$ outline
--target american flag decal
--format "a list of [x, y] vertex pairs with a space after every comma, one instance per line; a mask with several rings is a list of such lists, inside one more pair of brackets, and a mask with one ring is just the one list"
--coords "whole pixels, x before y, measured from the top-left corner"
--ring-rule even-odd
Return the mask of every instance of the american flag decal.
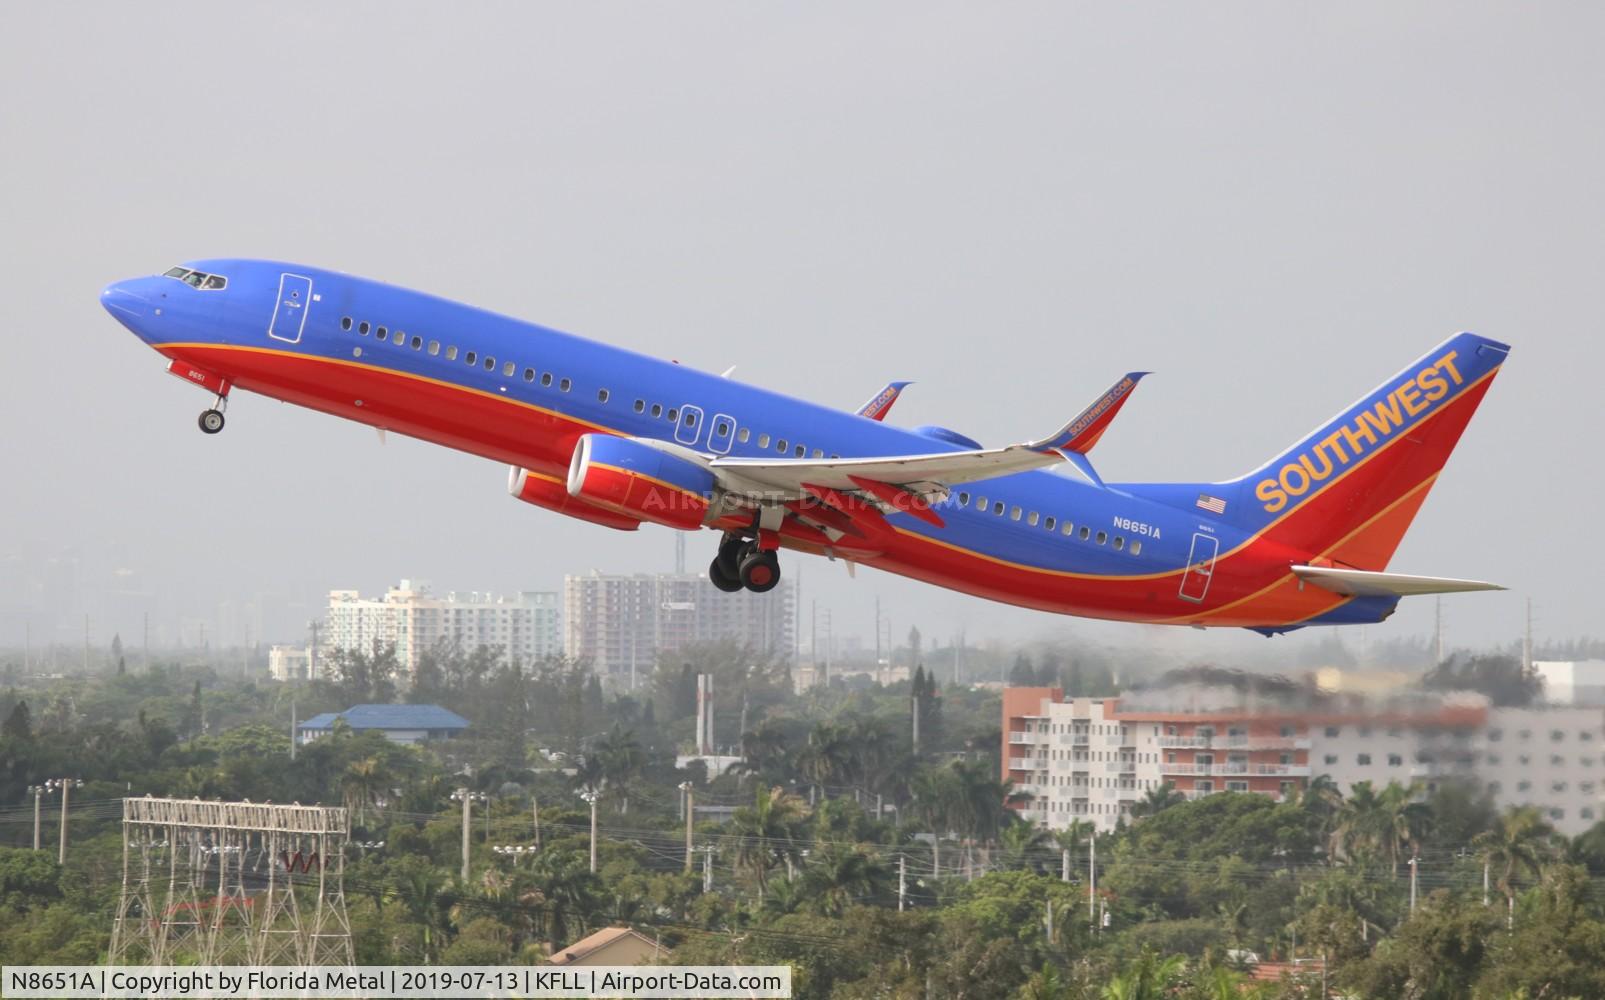
[[1196, 506], [1212, 513], [1219, 515], [1224, 514], [1226, 506], [1226, 500], [1205, 494], [1201, 494], [1196, 501]]

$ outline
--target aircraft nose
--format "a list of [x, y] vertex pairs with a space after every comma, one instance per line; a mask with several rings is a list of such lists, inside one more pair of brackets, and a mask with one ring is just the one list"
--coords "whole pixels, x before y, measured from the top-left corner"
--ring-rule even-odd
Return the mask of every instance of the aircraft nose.
[[100, 302], [109, 314], [132, 332], [145, 339], [155, 317], [160, 313], [147, 291], [145, 279], [132, 279], [112, 283], [101, 291]]
[[149, 314], [150, 308], [148, 300], [136, 290], [134, 281], [121, 281], [110, 284], [102, 291], [100, 299], [102, 306], [113, 316], [121, 321], [126, 317], [139, 318]]

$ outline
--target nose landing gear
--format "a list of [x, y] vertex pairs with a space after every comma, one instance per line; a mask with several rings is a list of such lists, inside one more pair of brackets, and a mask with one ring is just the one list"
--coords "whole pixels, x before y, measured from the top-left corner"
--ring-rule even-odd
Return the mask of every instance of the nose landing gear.
[[709, 577], [714, 586], [724, 592], [734, 592], [744, 588], [755, 593], [768, 592], [779, 584], [781, 576], [776, 550], [760, 548], [756, 541], [727, 534], [720, 544], [718, 553], [709, 568]]
[[210, 435], [219, 433], [225, 425], [224, 411], [226, 410], [228, 398], [226, 392], [216, 396], [213, 407], [202, 412], [198, 419], [198, 426], [203, 433]]

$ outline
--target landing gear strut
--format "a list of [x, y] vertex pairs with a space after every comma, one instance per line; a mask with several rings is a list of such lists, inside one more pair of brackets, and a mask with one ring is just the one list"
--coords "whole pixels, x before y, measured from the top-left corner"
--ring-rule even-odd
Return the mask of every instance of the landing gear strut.
[[198, 426], [203, 433], [210, 435], [219, 433], [225, 426], [224, 412], [227, 406], [227, 394], [221, 394], [216, 397], [213, 407], [202, 412], [198, 419]]
[[778, 585], [781, 575], [777, 555], [773, 549], [761, 549], [757, 542], [728, 533], [721, 542], [716, 556], [709, 568], [709, 577], [714, 586], [725, 592], [734, 592], [744, 588], [756, 593], [765, 593]]

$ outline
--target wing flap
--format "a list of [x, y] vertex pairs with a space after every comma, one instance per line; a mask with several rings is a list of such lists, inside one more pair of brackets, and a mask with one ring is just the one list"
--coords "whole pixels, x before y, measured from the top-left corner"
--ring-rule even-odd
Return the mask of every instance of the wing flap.
[[1300, 580], [1344, 596], [1404, 596], [1498, 590], [1507, 589], [1498, 585], [1480, 581], [1303, 565], [1294, 565], [1291, 570]]

